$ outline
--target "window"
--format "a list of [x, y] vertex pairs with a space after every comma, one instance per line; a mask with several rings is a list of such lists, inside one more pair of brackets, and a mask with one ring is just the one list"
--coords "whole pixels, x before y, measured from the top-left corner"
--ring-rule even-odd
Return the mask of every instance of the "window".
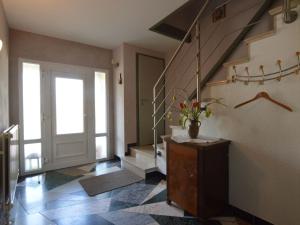
[[106, 73], [100, 72], [95, 72], [95, 125], [96, 137], [95, 141], [96, 145], [96, 160], [108, 158], [107, 157], [107, 98], [106, 77]]

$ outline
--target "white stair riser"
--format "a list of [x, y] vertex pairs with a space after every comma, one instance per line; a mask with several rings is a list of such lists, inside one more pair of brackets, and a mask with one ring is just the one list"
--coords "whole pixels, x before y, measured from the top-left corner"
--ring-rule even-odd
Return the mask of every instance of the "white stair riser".
[[140, 151], [132, 148], [131, 151], [130, 155], [137, 158], [140, 157], [154, 158], [154, 151], [153, 149], [153, 154], [145, 153], [144, 151]]
[[159, 172], [164, 173], [162, 174], [167, 175], [166, 166], [166, 158], [167, 160], [166, 151], [165, 149], [159, 149], [157, 150], [161, 152], [161, 155], [159, 156], [157, 156], [157, 166], [159, 170]]

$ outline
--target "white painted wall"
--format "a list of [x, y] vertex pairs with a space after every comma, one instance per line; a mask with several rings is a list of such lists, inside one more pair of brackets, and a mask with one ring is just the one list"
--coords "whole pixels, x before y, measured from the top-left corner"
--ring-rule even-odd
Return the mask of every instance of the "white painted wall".
[[[203, 97], [223, 97], [228, 107], [214, 107], [215, 115], [210, 119], [204, 122], [200, 132], [204, 135], [218, 137], [232, 140], [230, 151], [230, 204], [242, 209], [277, 225], [300, 225], [300, 114], [300, 75], [295, 75], [280, 81], [266, 82], [263, 86], [252, 84], [248, 86], [238, 83], [211, 87], [206, 89]], [[296, 51], [300, 51], [300, 17], [296, 22], [289, 25], [282, 23], [282, 18], [280, 14], [276, 18], [278, 30], [275, 36], [250, 44], [251, 62], [237, 66], [238, 74], [243, 72], [246, 65], [252, 74], [259, 73], [258, 69], [261, 64], [265, 65], [266, 73], [279, 70], [275, 62], [281, 58], [284, 67], [297, 64]], [[234, 109], [235, 105], [252, 98], [260, 91], [266, 91], [275, 99], [293, 108], [294, 112], [289, 112], [263, 99], [250, 104], [238, 109]], [[297, 11], [300, 13], [300, 6]]]
[[[136, 100], [137, 96], [136, 87], [136, 57], [137, 53], [139, 53], [162, 58], [166, 56], [162, 53], [158, 52], [123, 43], [123, 45], [113, 51], [113, 59], [119, 62], [120, 66], [114, 69], [114, 100], [115, 112], [114, 116], [115, 132], [115, 136], [116, 154], [120, 157], [124, 156], [127, 149], [127, 144], [133, 144], [137, 142], [137, 104]], [[120, 73], [122, 74], [123, 84], [121, 85], [118, 84]]]
[[[112, 51], [114, 52], [113, 53], [113, 60], [114, 60], [119, 63], [119, 66], [113, 68], [113, 76], [114, 104], [114, 128], [115, 133], [114, 137], [115, 153], [117, 156], [122, 157], [125, 155], [125, 138], [124, 134], [125, 130], [124, 125], [125, 124], [124, 117], [124, 59], [123, 54], [124, 50], [123, 45]], [[123, 84], [119, 84], [120, 73], [121, 75], [123, 80]]]

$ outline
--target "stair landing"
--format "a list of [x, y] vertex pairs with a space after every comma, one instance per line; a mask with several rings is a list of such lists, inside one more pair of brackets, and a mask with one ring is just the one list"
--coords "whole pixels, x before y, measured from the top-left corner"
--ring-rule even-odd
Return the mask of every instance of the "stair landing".
[[141, 177], [145, 178], [147, 173], [151, 173], [152, 172], [157, 171], [157, 169], [155, 159], [155, 153], [153, 147], [150, 145], [146, 146], [139, 146], [131, 147], [131, 154], [132, 155], [123, 157], [121, 163], [122, 163], [122, 167], [127, 169]]

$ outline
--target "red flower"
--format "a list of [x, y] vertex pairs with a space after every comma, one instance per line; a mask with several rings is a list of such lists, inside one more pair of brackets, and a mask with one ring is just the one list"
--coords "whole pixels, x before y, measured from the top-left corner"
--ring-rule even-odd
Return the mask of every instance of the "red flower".
[[193, 102], [192, 106], [194, 107], [192, 108], [198, 108], [200, 105], [200, 103], [196, 101], [197, 102]]
[[186, 105], [184, 103], [180, 103], [180, 108], [182, 109], [186, 108]]

